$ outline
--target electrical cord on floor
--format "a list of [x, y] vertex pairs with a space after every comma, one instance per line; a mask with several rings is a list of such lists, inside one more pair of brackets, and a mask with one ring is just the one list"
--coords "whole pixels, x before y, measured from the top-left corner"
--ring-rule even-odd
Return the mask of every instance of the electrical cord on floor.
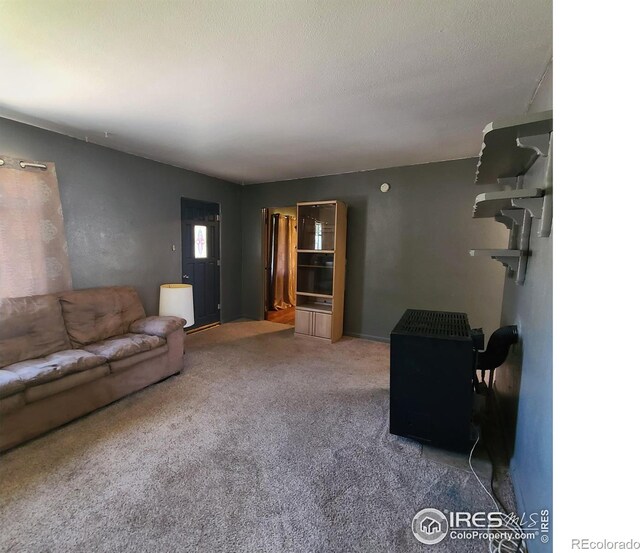
[[[522, 530], [516, 520], [508, 515], [502, 503], [495, 493], [493, 485], [494, 475], [494, 463], [490, 456], [492, 466], [491, 485], [490, 483], [491, 493], [486, 487], [479, 477], [472, 465], [472, 460], [473, 454], [480, 440], [480, 432], [478, 429], [478, 435], [470, 452], [468, 462], [470, 469], [483, 490], [488, 495], [501, 517], [502, 526], [493, 530], [492, 535], [489, 540], [489, 553], [527, 553], [527, 548], [526, 543], [521, 536]], [[506, 534], [503, 538], [502, 534]]]
[[496, 469], [495, 471], [496, 464], [492, 455], [491, 450], [488, 443], [485, 444], [485, 446], [492, 468], [491, 473], [490, 486], [490, 490], [495, 500], [496, 500], [504, 513], [509, 512], [500, 498], [494, 487]]

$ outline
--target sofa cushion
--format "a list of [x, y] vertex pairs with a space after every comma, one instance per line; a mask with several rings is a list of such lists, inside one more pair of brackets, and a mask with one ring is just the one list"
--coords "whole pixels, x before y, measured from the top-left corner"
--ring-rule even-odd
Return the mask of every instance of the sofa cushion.
[[25, 385], [19, 377], [19, 376], [12, 372], [5, 370], [0, 370], [0, 398], [7, 397], [19, 392], [25, 389]]
[[179, 317], [169, 316], [153, 316], [133, 322], [130, 327], [130, 332], [158, 336], [165, 338], [169, 334], [175, 331], [183, 328], [186, 323], [185, 319]]
[[144, 309], [134, 288], [121, 286], [123, 287], [107, 287], [65, 292], [59, 295], [65, 325], [73, 347], [78, 348], [129, 332], [130, 324], [137, 320], [145, 317]]
[[150, 359], [166, 354], [170, 348], [166, 344], [161, 346], [123, 359], [115, 360], [109, 362], [111, 373], [115, 374], [129, 369], [140, 364], [141, 363]]
[[55, 295], [42, 295], [18, 298], [0, 298], [0, 368], [25, 360], [39, 358], [61, 350], [69, 349], [71, 346], [67, 335], [59, 301]]
[[111, 361], [122, 359], [143, 352], [148, 351], [166, 344], [166, 340], [160, 337], [141, 334], [128, 333], [123, 335], [85, 346], [85, 350], [104, 357]]
[[71, 374], [57, 380], [28, 388], [25, 393], [26, 402], [31, 403], [67, 390], [98, 379], [108, 375], [109, 369], [108, 364], [104, 364], [81, 372]]
[[63, 377], [67, 375], [87, 370], [106, 363], [106, 358], [81, 350], [67, 350], [55, 353], [43, 358], [20, 362], [6, 367], [5, 370], [10, 371], [19, 377], [22, 382], [28, 387], [43, 384]]

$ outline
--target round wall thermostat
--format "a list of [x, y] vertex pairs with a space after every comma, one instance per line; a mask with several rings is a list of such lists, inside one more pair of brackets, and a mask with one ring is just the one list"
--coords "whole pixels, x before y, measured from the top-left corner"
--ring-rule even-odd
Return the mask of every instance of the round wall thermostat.
[[380, 185], [380, 188], [381, 192], [385, 193], [389, 191], [390, 190], [390, 186], [389, 184], [385, 182]]

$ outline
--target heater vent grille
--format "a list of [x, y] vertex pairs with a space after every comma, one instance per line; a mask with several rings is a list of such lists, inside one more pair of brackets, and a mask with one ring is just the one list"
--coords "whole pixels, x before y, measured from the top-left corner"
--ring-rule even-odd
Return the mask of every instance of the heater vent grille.
[[399, 333], [438, 338], [453, 338], [464, 339], [470, 337], [470, 327], [468, 321], [467, 315], [464, 313], [418, 310], [407, 310], [394, 329], [394, 333]]

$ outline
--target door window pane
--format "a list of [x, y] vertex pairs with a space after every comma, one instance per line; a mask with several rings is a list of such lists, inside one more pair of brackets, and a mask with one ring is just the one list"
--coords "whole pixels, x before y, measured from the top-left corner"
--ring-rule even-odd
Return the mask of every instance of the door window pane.
[[200, 259], [207, 258], [207, 227], [204, 225], [194, 225], [194, 258]]

